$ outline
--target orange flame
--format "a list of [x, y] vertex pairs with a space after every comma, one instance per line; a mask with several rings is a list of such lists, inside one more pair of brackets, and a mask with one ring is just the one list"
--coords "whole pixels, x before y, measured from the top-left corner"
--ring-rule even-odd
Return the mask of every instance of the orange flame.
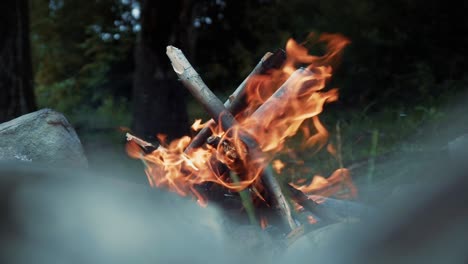
[[206, 124], [206, 122], [204, 123], [203, 124], [201, 119], [196, 119], [194, 123], [193, 123], [191, 127], [193, 131], [198, 131], [204, 128]]
[[281, 160], [277, 159], [273, 161], [272, 165], [273, 169], [277, 172], [275, 173], [281, 174], [282, 170], [285, 166], [285, 165]]
[[[288, 40], [286, 47], [287, 60], [283, 68], [264, 75], [250, 77], [246, 89], [248, 106], [235, 117], [239, 124], [223, 132], [219, 126], [212, 128], [214, 134], [220, 137], [220, 143], [214, 147], [208, 145], [186, 153], [184, 151], [191, 141], [190, 137], [183, 137], [167, 144], [162, 141], [161, 146], [149, 154], [143, 154], [140, 148], [129, 142], [127, 151], [131, 157], [143, 160], [146, 166], [146, 172], [150, 186], [165, 187], [184, 196], [192, 193], [204, 205], [205, 200], [197, 189], [198, 185], [207, 182], [213, 182], [235, 191], [239, 191], [253, 184], [258, 190], [262, 189], [258, 180], [265, 166], [278, 154], [287, 151], [284, 142], [301, 131], [304, 136], [303, 147], [313, 147], [318, 150], [327, 145], [329, 133], [317, 117], [323, 110], [324, 104], [338, 100], [337, 89], [325, 90], [326, 81], [332, 76], [332, 65], [337, 61], [342, 50], [349, 42], [345, 37], [337, 34], [324, 34], [319, 36], [315, 42], [326, 44], [327, 52], [322, 56], [309, 55], [307, 49], [292, 39]], [[339, 169], [327, 179], [315, 177], [309, 186], [295, 186], [307, 193], [329, 195], [339, 190], [335, 186], [342, 181], [355, 194], [355, 188], [346, 169]], [[214, 161], [221, 161], [241, 176], [240, 182], [233, 182], [219, 171]], [[249, 152], [244, 144], [246, 134], [253, 137], [259, 145], [262, 153], [255, 155]], [[197, 120], [192, 127], [194, 131], [203, 128], [202, 120]], [[279, 172], [285, 166], [278, 160], [272, 164]], [[297, 69], [298, 65], [308, 64], [306, 68]], [[316, 36], [310, 35], [311, 39]]]
[[307, 194], [323, 196], [329, 196], [334, 195], [340, 198], [346, 199], [355, 198], [357, 195], [357, 189], [351, 180], [350, 171], [344, 168], [343, 169], [339, 169], [333, 172], [331, 176], [327, 178], [325, 178], [319, 175], [314, 176], [310, 184], [308, 185], [296, 185], [293, 183], [289, 183], [299, 190]]

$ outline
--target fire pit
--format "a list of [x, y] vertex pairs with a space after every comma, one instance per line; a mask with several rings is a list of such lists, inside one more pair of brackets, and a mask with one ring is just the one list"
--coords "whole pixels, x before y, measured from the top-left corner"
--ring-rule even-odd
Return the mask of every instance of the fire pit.
[[[325, 34], [318, 37], [316, 41], [326, 45], [328, 51], [322, 56], [312, 56], [304, 46], [291, 39], [287, 42], [286, 49], [266, 54], [246, 79], [239, 86], [224, 104], [210, 90], [180, 50], [172, 46], [167, 46], [167, 54], [180, 80], [213, 119], [203, 124], [198, 119], [191, 128], [199, 133], [193, 139], [187, 136], [167, 143], [163, 135], [158, 135], [160, 144], [156, 146], [131, 134], [127, 134], [127, 151], [130, 156], [143, 161], [150, 186], [163, 187], [184, 196], [192, 194], [203, 207], [209, 201], [218, 201], [220, 197], [237, 196], [242, 202], [241, 210], [247, 213], [250, 223], [265, 228], [269, 225], [274, 225], [280, 229], [282, 234], [291, 239], [303, 233], [305, 225], [315, 225], [318, 217], [321, 223], [332, 223], [338, 221], [333, 213], [320, 203], [321, 197], [340, 193], [341, 197], [350, 198], [356, 197], [357, 190], [352, 181], [348, 170], [341, 165], [329, 178], [318, 176], [314, 177], [310, 184], [302, 183], [281, 183], [275, 176], [273, 170], [280, 172], [284, 164], [276, 158], [279, 154], [291, 152], [285, 142], [300, 131], [304, 136], [300, 148], [310, 148], [316, 151], [326, 147], [333, 155], [335, 147], [328, 142], [329, 134], [319, 118], [325, 104], [338, 100], [338, 89], [325, 89], [326, 83], [332, 74], [332, 65], [338, 60], [342, 50], [349, 42], [345, 37], [335, 34]], [[302, 218], [298, 216], [301, 212], [312, 213]], [[213, 193], [222, 193], [216, 199]], [[255, 210], [259, 208], [266, 208], [266, 210]], [[301, 64], [307, 66], [298, 68]]]

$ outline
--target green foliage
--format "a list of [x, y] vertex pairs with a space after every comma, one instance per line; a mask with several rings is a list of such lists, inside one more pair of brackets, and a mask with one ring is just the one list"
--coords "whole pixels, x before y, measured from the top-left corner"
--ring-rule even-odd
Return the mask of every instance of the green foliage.
[[[466, 23], [449, 24], [446, 13], [453, 19], [465, 17], [461, 10], [454, 10], [437, 1], [399, 0], [395, 2], [366, 0], [270, 1], [238, 1], [234, 0], [218, 1], [206, 0], [197, 2], [194, 6], [193, 15], [196, 21], [212, 21], [202, 23], [194, 29], [196, 38], [194, 62], [211, 88], [223, 94], [230, 92], [248, 73], [265, 52], [282, 48], [290, 36], [302, 41], [308, 32], [339, 32], [350, 38], [352, 43], [345, 51], [342, 65], [337, 69], [330, 85], [341, 88], [341, 102], [366, 113], [382, 110], [382, 106], [399, 107], [404, 104], [420, 105], [435, 103], [439, 97], [465, 89], [468, 78], [463, 69], [468, 59], [464, 51], [467, 39], [458, 33], [466, 29]], [[60, 0], [32, 0], [32, 41], [35, 77], [38, 100], [42, 106], [53, 107], [72, 115], [85, 106], [95, 108], [109, 98], [122, 97], [130, 98], [131, 75], [133, 70], [132, 48], [137, 38], [132, 29], [138, 22], [130, 15], [133, 1], [105, 0], [96, 1]], [[427, 21], [432, 21], [433, 26], [427, 26]]]
[[[130, 8], [119, 1], [108, 0], [102, 1], [56, 1], [32, 0], [32, 44], [37, 98], [40, 107], [50, 107], [65, 113], [77, 127], [93, 127], [92, 123], [113, 124], [124, 121], [121, 125], [129, 125], [128, 113], [122, 113], [122, 105], [128, 108], [126, 100], [115, 96], [115, 92], [110, 85], [112, 81], [112, 71], [115, 66], [124, 63], [132, 47], [135, 35], [132, 31], [132, 21], [125, 21], [121, 15]], [[81, 118], [84, 113], [93, 113], [87, 118]], [[108, 114], [105, 119], [102, 114]], [[108, 119], [113, 121], [104, 121]]]

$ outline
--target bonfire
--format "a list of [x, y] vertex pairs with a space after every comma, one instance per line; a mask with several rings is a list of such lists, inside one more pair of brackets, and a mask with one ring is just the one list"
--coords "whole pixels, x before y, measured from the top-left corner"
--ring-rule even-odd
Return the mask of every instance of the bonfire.
[[[326, 53], [321, 56], [310, 55], [305, 45], [289, 38], [285, 49], [266, 53], [249, 75], [223, 104], [207, 86], [186, 58], [181, 50], [172, 46], [167, 46], [167, 54], [180, 80], [213, 119], [205, 122], [198, 120], [191, 127], [198, 133], [193, 137], [186, 136], [167, 143], [164, 135], [157, 135], [160, 145], [154, 145], [131, 134], [127, 134], [127, 152], [132, 157], [143, 161], [149, 184], [154, 187], [166, 188], [183, 196], [194, 196], [200, 205], [205, 206], [210, 200], [210, 193], [221, 189], [225, 195], [237, 195], [242, 201], [242, 208], [247, 214], [251, 223], [260, 225], [263, 229], [270, 223], [277, 223], [286, 235], [295, 234], [306, 225], [314, 225], [317, 221], [312, 215], [308, 215], [305, 223], [295, 216], [301, 212], [307, 211], [324, 221], [333, 220], [324, 208], [320, 206], [320, 197], [336, 195], [342, 198], [353, 198], [357, 196], [357, 190], [352, 181], [349, 171], [341, 165], [328, 178], [316, 174], [310, 182], [304, 179], [284, 184], [287, 175], [280, 174], [285, 165], [278, 157], [293, 152], [288, 146], [287, 141], [297, 135], [302, 135], [301, 148], [313, 151], [328, 150], [332, 155], [336, 155], [335, 147], [328, 141], [329, 134], [319, 117], [325, 105], [338, 100], [338, 90], [326, 87], [336, 64], [349, 40], [338, 34], [324, 34], [319, 36], [311, 35], [308, 39], [318, 42], [306, 44], [326, 44]], [[275, 213], [269, 218], [256, 212], [255, 208], [264, 206]], [[284, 178], [278, 179], [274, 172]]]

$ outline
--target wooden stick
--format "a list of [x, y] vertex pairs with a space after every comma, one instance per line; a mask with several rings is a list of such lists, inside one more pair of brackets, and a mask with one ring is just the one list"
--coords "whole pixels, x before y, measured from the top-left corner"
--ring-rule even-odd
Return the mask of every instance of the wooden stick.
[[235, 120], [232, 114], [225, 108], [223, 104], [207, 86], [183, 54], [182, 51], [172, 46], [168, 46], [166, 53], [171, 61], [174, 70], [183, 84], [202, 105], [210, 116], [218, 120], [221, 124], [222, 128], [226, 130], [234, 125]]
[[[236, 125], [236, 121], [232, 114], [225, 108], [223, 104], [212, 92], [206, 85], [201, 78], [188, 61], [182, 52], [182, 51], [172, 46], [167, 46], [167, 55], [171, 61], [174, 70], [182, 82], [186, 87], [203, 106], [213, 119], [225, 130], [226, 130]], [[286, 200], [276, 179], [271, 173], [264, 173], [262, 180], [267, 190], [272, 197], [281, 217], [291, 230], [295, 229], [297, 226], [292, 216], [290, 207]], [[242, 139], [244, 143], [247, 147], [252, 160], [255, 160], [262, 155], [263, 155], [258, 145], [254, 139], [246, 135]]]
[[146, 154], [150, 153], [158, 148], [154, 145], [148, 142], [133, 135], [129, 133], [126, 133], [126, 140], [135, 142], [139, 147], [143, 149]]
[[[286, 59], [285, 52], [280, 49], [273, 53], [267, 52], [256, 66], [252, 71], [229, 97], [225, 102], [224, 105], [229, 111], [231, 113], [235, 115], [241, 111], [245, 106], [245, 89], [250, 78], [255, 75], [264, 74], [268, 71], [272, 69], [277, 69], [281, 67], [284, 63]], [[185, 151], [187, 153], [196, 148], [201, 147], [212, 134], [211, 128], [216, 124], [215, 120], [211, 119], [199, 133], [194, 137]]]

